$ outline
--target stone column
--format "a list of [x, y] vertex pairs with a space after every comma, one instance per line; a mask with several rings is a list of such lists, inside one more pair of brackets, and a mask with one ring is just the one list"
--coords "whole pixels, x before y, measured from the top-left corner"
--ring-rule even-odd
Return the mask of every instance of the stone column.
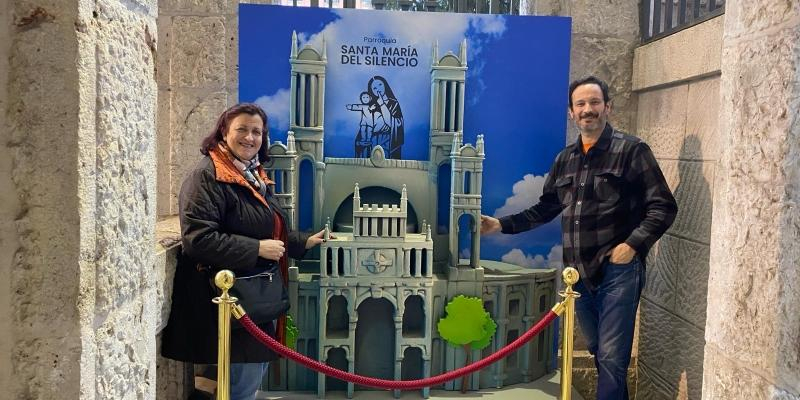
[[14, 210], [8, 248], [14, 259], [4, 258], [0, 266], [12, 296], [2, 313], [10, 315], [4, 333], [11, 346], [11, 380], [2, 390], [12, 398], [60, 399], [155, 398], [156, 356], [154, 334], [157, 311], [154, 298], [155, 284], [152, 274], [155, 213], [155, 127], [156, 95], [154, 62], [157, 5], [152, 1], [98, 1], [25, 0], [12, 2], [8, 40], [8, 93], [4, 109], [9, 129], [1, 151], [12, 158], [1, 176], [14, 184], [2, 193], [12, 199], [2, 205], [4, 214]]
[[703, 399], [800, 399], [800, 246], [800, 123], [797, 112], [800, 106], [800, 8], [797, 1], [762, 1], [756, 6], [746, 1], [727, 1], [722, 59], [720, 141], [721, 159], [714, 188], [713, 224], [711, 230], [711, 246], [703, 389]]
[[[9, 128], [6, 112], [8, 105], [8, 86], [10, 40], [2, 39], [0, 43], [0, 136], [2, 140], [0, 144], [0, 221], [14, 221], [19, 213], [19, 202], [14, 187], [12, 172], [14, 149], [7, 144]], [[14, 225], [10, 223], [2, 223], [0, 227], [0, 273], [7, 277], [14, 262], [15, 253], [19, 246], [19, 235]], [[12, 387], [13, 372], [11, 367], [12, 341], [12, 324], [3, 322], [0, 326], [0, 388], [8, 388]], [[11, 308], [12, 300], [11, 279], [0, 279], [0, 321], [12, 321]], [[10, 0], [0, 0], [0, 37], [5, 38], [11, 37], [11, 9]]]

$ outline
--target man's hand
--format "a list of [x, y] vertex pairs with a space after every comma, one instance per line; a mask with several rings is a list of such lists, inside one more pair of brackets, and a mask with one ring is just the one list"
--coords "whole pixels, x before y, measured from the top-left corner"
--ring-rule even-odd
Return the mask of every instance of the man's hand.
[[266, 239], [259, 242], [258, 256], [266, 259], [275, 261], [279, 261], [283, 255], [285, 251], [284, 243], [279, 240]]
[[[312, 248], [315, 246], [320, 244], [324, 242], [324, 230], [322, 230], [309, 237], [306, 242], [305, 247], [307, 250]], [[335, 235], [330, 235], [331, 240], [332, 239], [337, 239], [333, 236]]]
[[481, 227], [480, 232], [483, 236], [483, 234], [492, 234], [501, 231], [502, 227], [498, 219], [489, 216], [481, 215]]
[[634, 249], [626, 243], [623, 242], [616, 246], [607, 253], [605, 254], [610, 256], [609, 261], [614, 264], [627, 264], [631, 262], [636, 253]]

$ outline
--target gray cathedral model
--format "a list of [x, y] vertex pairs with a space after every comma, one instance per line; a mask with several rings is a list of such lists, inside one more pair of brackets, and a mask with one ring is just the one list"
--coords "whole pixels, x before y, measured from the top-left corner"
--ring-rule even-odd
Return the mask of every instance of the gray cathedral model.
[[[483, 136], [479, 135], [475, 146], [462, 143], [466, 63], [466, 40], [461, 44], [458, 56], [450, 52], [440, 58], [434, 44], [431, 71], [430, 153], [428, 161], [389, 159], [381, 146], [372, 147], [368, 158], [323, 158], [323, 128], [326, 54], [308, 46], [298, 51], [297, 37], [293, 34], [291, 56], [290, 131], [285, 145], [277, 141], [270, 146], [271, 162], [265, 165], [276, 184], [276, 195], [297, 228], [325, 229], [327, 240], [309, 260], [291, 266], [289, 272], [290, 312], [300, 331], [296, 346], [299, 352], [345, 371], [387, 379], [419, 379], [464, 366], [464, 350], [447, 345], [435, 326], [444, 315], [446, 303], [458, 294], [481, 297], [498, 328], [489, 348], [475, 351], [471, 358], [477, 360], [510, 343], [532, 326], [555, 302], [555, 270], [527, 269], [500, 262], [479, 260], [479, 230], [484, 150]], [[532, 381], [550, 371], [553, 335], [552, 326], [520, 350], [472, 376], [471, 390]], [[330, 390], [345, 390], [351, 398], [355, 385], [330, 378], [284, 360], [281, 366], [283, 378], [270, 384], [273, 390], [316, 391], [321, 398]], [[302, 182], [309, 190], [298, 190], [300, 171], [306, 169], [314, 182]], [[440, 188], [439, 176], [449, 172], [449, 194]], [[441, 196], [449, 197], [449, 209], [438, 210]], [[459, 241], [458, 228], [466, 226], [471, 231]], [[460, 380], [443, 385], [447, 389], [460, 388]], [[309, 210], [300, 210], [300, 204], [310, 204]], [[422, 389], [422, 396], [428, 398], [428, 389]], [[300, 214], [311, 217], [301, 222]]]

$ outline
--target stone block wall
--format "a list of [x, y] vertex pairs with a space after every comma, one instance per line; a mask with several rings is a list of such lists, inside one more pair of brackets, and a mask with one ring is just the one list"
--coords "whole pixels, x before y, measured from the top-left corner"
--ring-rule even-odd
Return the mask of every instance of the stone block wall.
[[157, 54], [157, 80], [159, 97], [158, 110], [158, 165], [158, 216], [173, 215], [177, 213], [177, 198], [183, 178], [200, 157], [199, 148], [200, 141], [211, 131], [219, 114], [235, 101], [238, 76], [236, 49], [238, 45], [237, 18], [238, 0], [159, 0], [158, 30], [159, 48]]
[[646, 284], [640, 305], [637, 399], [700, 399], [702, 393], [704, 336], [705, 332], [714, 174], [718, 171], [719, 141], [718, 119], [719, 115], [720, 65], [723, 16], [711, 20], [636, 49], [633, 73], [634, 88], [638, 95], [638, 111], [636, 115], [636, 133], [650, 145], [678, 202], [679, 211], [673, 226], [657, 244], [649, 255]]
[[[200, 141], [211, 131], [220, 113], [238, 101], [238, 0], [158, 0], [159, 5], [158, 26], [157, 79], [159, 96], [158, 111], [158, 213], [160, 217], [177, 214], [177, 198], [183, 178], [201, 156], [199, 152]], [[252, 0], [240, 2], [270, 4], [269, 0]]]

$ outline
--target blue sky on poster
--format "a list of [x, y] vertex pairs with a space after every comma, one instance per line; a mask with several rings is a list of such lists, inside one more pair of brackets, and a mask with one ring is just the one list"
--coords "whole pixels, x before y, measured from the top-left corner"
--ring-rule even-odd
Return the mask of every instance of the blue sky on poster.
[[[394, 38], [397, 46], [411, 46], [417, 51], [417, 68], [386, 67], [381, 69], [400, 103], [408, 122], [402, 158], [427, 159], [429, 121], [431, 44], [438, 39], [440, 56], [450, 50], [457, 52], [461, 39], [468, 38], [468, 69], [464, 125], [465, 141], [474, 143], [477, 133], [485, 134], [487, 158], [484, 164], [483, 214], [500, 215], [523, 210], [539, 197], [543, 180], [556, 153], [563, 147], [566, 118], [566, 89], [568, 82], [569, 20], [564, 18], [432, 13], [414, 13], [243, 5], [240, 14], [240, 101], [257, 101], [269, 111], [272, 140], [284, 140], [288, 128], [289, 82], [290, 66], [288, 61], [292, 29], [297, 31], [302, 44], [310, 43], [319, 48], [323, 35], [327, 44], [326, 155], [352, 156], [353, 140], [358, 124], [357, 114], [346, 110], [343, 105], [358, 102], [358, 95], [375, 72], [374, 67], [341, 64], [341, 44], [356, 45], [365, 37]], [[557, 220], [526, 234], [485, 237], [482, 243], [482, 258], [500, 259], [528, 266], [545, 266], [560, 250], [560, 228]], [[350, 88], [339, 92], [332, 87]]]

